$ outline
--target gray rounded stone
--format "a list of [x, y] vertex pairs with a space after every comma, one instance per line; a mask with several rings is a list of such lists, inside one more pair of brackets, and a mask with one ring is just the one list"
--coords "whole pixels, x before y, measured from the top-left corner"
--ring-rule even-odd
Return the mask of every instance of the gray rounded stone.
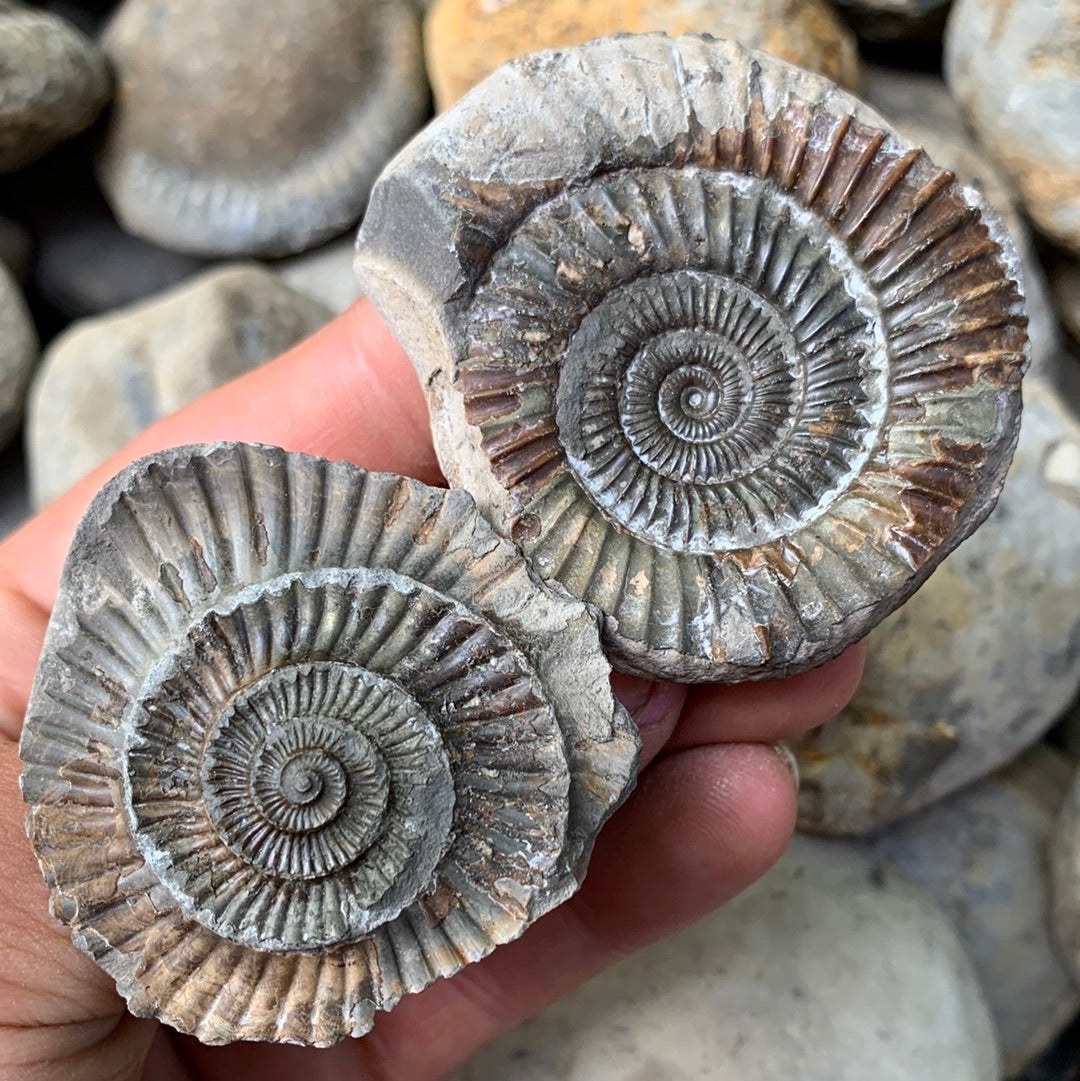
[[1080, 990], [1051, 939], [1048, 915], [1049, 885], [1045, 856], [1051, 828], [1066, 793], [1072, 772], [1067, 758], [1041, 743], [1006, 769], [939, 802], [875, 837], [874, 852], [926, 889], [950, 917], [975, 966], [995, 1020], [1007, 1076], [1015, 1075], [1050, 1045], [1080, 1009]]
[[945, 70], [948, 83], [981, 141], [1008, 171], [1037, 227], [1053, 240], [1080, 255], [1080, 89], [1080, 6], [1071, 0], [956, 0], [949, 16], [945, 39]]
[[997, 506], [979, 531], [947, 558], [915, 596], [869, 635], [866, 669], [853, 701], [840, 715], [793, 743], [801, 767], [800, 822], [804, 828], [837, 833], [866, 833], [905, 816], [1003, 765], [1040, 737], [1066, 708], [1080, 685], [1080, 433], [1080, 421], [1056, 390], [1044, 381], [1028, 379], [1018, 449]]
[[0, 445], [8, 441], [20, 425], [28, 386], [39, 355], [39, 343], [35, 328], [18, 284], [4, 263], [0, 261]]
[[1078, 768], [1070, 784], [1068, 793], [1055, 825], [1050, 848], [1050, 868], [1053, 898], [1051, 911], [1055, 936], [1076, 980], [1080, 982], [1080, 770]]
[[64, 19], [9, 0], [0, 0], [0, 172], [14, 171], [42, 156], [58, 143], [90, 126], [110, 95], [110, 77], [105, 59], [96, 47]]
[[107, 315], [77, 322], [50, 345], [34, 384], [28, 414], [27, 449], [32, 496], [36, 507], [45, 505], [150, 424], [210, 390], [267, 361], [314, 331], [331, 317], [324, 307], [290, 289], [260, 266], [236, 265], [214, 269], [158, 296]]
[[923, 893], [860, 846], [797, 836], [777, 866], [752, 888], [698, 924], [622, 962], [499, 1039], [450, 1076], [449, 1081], [730, 1081], [734, 1078], [779, 1081], [998, 1081], [998, 1059], [992, 1023], [968, 960], [943, 914]]
[[429, 100], [423, 65], [418, 15], [404, 0], [315, 0], [301, 5], [292, 0], [124, 0], [103, 33], [102, 44], [117, 72], [118, 92], [99, 162], [99, 179], [119, 219], [132, 232], [167, 247], [204, 256], [283, 255], [311, 247], [346, 230], [360, 218], [373, 179], [387, 159], [424, 120]]

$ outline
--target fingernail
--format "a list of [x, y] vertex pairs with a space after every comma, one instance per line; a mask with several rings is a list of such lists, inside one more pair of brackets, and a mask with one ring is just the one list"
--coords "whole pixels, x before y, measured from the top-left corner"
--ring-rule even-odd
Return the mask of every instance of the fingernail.
[[794, 790], [798, 794], [800, 786], [800, 775], [797, 759], [785, 742], [777, 742], [771, 745], [773, 750], [784, 764], [791, 778]]
[[611, 679], [614, 692], [627, 710], [635, 716], [648, 701], [653, 691], [654, 682], [638, 677], [625, 675], [620, 673], [613, 673]]

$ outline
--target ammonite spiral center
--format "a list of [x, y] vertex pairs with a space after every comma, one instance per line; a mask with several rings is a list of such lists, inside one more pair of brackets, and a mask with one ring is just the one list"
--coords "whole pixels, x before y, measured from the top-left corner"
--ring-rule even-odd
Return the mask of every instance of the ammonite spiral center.
[[[715, 355], [706, 355], [698, 362], [690, 361], [670, 371], [661, 381], [657, 394], [657, 413], [673, 437], [688, 442], [705, 443], [725, 436], [733, 430], [750, 399], [745, 363], [721, 351]], [[704, 351], [702, 342], [698, 349]]]
[[[324, 619], [337, 626], [335, 613], [375, 612], [386, 587], [311, 586], [296, 581], [282, 583], [283, 594], [213, 614], [192, 629], [174, 656], [164, 659], [134, 713], [126, 776], [136, 842], [174, 898], [189, 914], [219, 935], [266, 949], [306, 949], [359, 936], [400, 912], [427, 880], [447, 841], [455, 793], [447, 750], [427, 710], [395, 681], [349, 660], [307, 660]], [[309, 613], [313, 622], [299, 624], [291, 645], [242, 646], [250, 627], [266, 621], [265, 606], [278, 604]], [[431, 799], [439, 807], [439, 826], [425, 832], [421, 824]], [[178, 722], [192, 735], [179, 742], [171, 735]]]
[[[539, 445], [548, 437], [551, 408], [572, 484], [619, 531], [668, 551], [710, 555], [755, 547], [820, 517], [858, 477], [874, 448], [887, 402], [885, 328], [871, 286], [822, 218], [767, 181], [722, 170], [657, 168], [615, 172], [555, 196], [528, 215], [494, 257], [472, 303], [465, 392], [477, 394], [473, 411], [500, 476], [522, 486], [522, 511], [546, 522], [545, 507], [532, 506], [533, 482], [522, 478], [522, 464], [533, 460], [542, 471], [551, 458], [545, 447], [522, 447], [531, 432]], [[497, 372], [510, 356], [519, 367], [526, 394], [512, 418], [496, 409]], [[527, 349], [553, 357], [551, 395]], [[571, 497], [549, 487], [538, 497], [560, 514]]]
[[[216, 725], [203, 758], [203, 782], [209, 815], [222, 840], [243, 859], [276, 875], [306, 878], [327, 875], [353, 862], [377, 840], [390, 796], [390, 775], [381, 755], [362, 731], [362, 717], [294, 716], [283, 705], [282, 689], [297, 677], [296, 671], [278, 670], [236, 697]], [[408, 699], [394, 704], [405, 712], [420, 710]], [[406, 697], [392, 687], [385, 692], [393, 699]]]

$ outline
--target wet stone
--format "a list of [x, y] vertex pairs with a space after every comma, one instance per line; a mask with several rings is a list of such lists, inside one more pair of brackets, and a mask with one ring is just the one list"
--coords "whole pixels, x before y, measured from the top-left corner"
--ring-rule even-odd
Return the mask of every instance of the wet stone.
[[213, 269], [163, 294], [121, 310], [76, 323], [50, 345], [34, 385], [28, 419], [27, 450], [34, 505], [43, 506], [153, 422], [183, 406], [200, 395], [267, 361], [314, 331], [331, 317], [329, 310], [283, 285], [275, 276], [261, 267], [244, 265]]

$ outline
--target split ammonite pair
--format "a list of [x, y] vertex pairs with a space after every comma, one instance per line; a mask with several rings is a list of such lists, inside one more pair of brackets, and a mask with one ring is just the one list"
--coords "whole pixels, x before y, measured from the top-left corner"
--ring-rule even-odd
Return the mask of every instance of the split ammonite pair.
[[270, 448], [224, 445], [167, 451], [134, 464], [101, 492], [78, 530], [51, 622], [21, 744], [30, 834], [60, 915], [79, 945], [113, 975], [131, 1008], [213, 1043], [246, 1038], [324, 1044], [368, 1031], [375, 1011], [489, 953], [577, 889], [597, 830], [632, 786], [637, 742], [632, 723], [612, 698], [601, 642], [617, 669], [681, 680], [734, 680], [793, 674], [833, 657], [903, 601], [990, 510], [1004, 478], [1017, 433], [1026, 342], [1017, 256], [996, 217], [862, 104], [825, 80], [725, 41], [621, 36], [508, 64], [428, 127], [389, 166], [374, 189], [358, 245], [361, 282], [410, 354], [431, 397], [434, 442], [453, 492]]

